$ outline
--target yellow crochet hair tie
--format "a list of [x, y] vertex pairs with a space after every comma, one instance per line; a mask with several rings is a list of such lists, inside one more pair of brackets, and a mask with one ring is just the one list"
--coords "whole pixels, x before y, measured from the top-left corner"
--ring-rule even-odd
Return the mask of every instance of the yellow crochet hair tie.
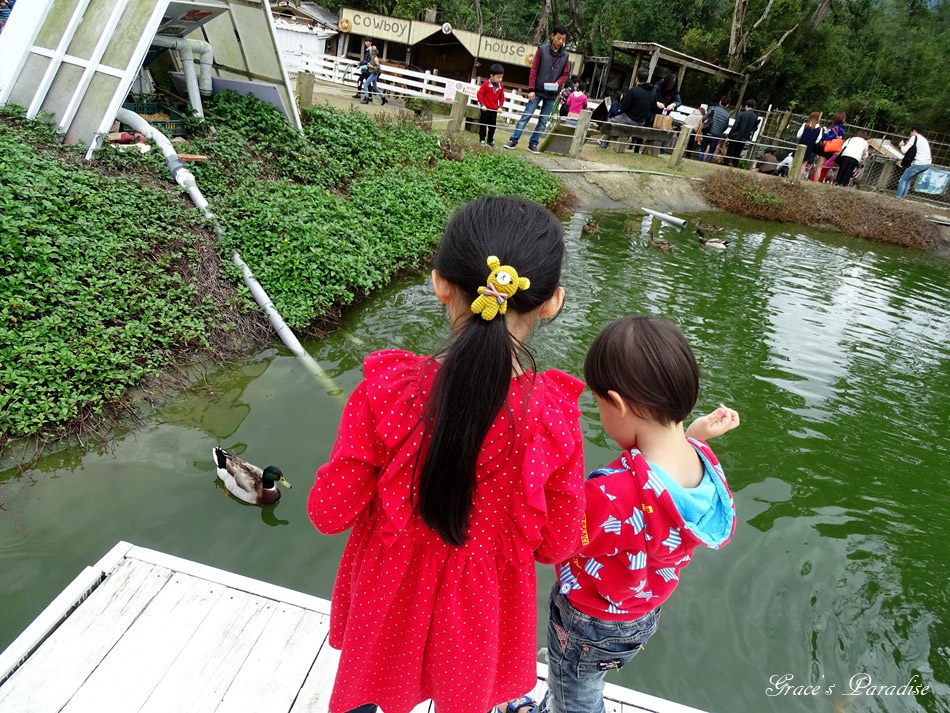
[[506, 265], [501, 265], [498, 256], [488, 256], [487, 263], [491, 270], [486, 286], [478, 288], [479, 297], [475, 299], [471, 306], [473, 314], [481, 314], [482, 318], [489, 322], [498, 314], [505, 314], [507, 307], [507, 300], [516, 293], [518, 289], [527, 290], [530, 285], [530, 280], [526, 277], [519, 277], [517, 272], [513, 267]]

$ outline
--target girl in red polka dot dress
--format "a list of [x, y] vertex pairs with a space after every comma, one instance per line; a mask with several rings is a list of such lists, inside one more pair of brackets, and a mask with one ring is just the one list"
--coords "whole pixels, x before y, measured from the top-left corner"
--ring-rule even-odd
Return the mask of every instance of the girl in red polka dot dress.
[[536, 561], [553, 564], [576, 552], [583, 509], [583, 447], [577, 402], [584, 384], [559, 370], [538, 372], [524, 342], [536, 320], [557, 315], [565, 295], [559, 283], [564, 247], [560, 224], [548, 210], [518, 198], [483, 198], [459, 210], [450, 220], [435, 258], [432, 278], [436, 297], [446, 305], [456, 338], [444, 352], [429, 357], [395, 350], [374, 353], [364, 361], [364, 378], [347, 402], [329, 462], [318, 470], [308, 505], [310, 519], [325, 535], [352, 529], [337, 575], [332, 599], [330, 645], [342, 651], [329, 709], [333, 713], [377, 705], [386, 713], [405, 713], [429, 698], [443, 713], [483, 713], [533, 687], [536, 675]]

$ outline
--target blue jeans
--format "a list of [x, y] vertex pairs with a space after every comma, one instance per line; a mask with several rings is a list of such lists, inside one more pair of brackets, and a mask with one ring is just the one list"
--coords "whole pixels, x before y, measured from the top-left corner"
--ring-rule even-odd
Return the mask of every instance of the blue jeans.
[[370, 100], [370, 93], [371, 89], [376, 92], [382, 97], [384, 96], [377, 86], [377, 81], [378, 75], [375, 73], [370, 73], [364, 84], [364, 99]]
[[[701, 143], [699, 153], [699, 160], [702, 161], [711, 162], [714, 155], [717, 149], [720, 138], [714, 137], [708, 137], [704, 136]], [[703, 154], [707, 152], [707, 148], [709, 148], [709, 152], [704, 158]]]
[[901, 198], [905, 197], [908, 193], [914, 180], [917, 176], [930, 168], [930, 165], [912, 165], [903, 171], [904, 172], [899, 181], [896, 197]]
[[660, 614], [660, 606], [634, 621], [612, 621], [595, 618], [576, 610], [554, 584], [550, 601], [550, 618], [548, 632], [548, 656], [549, 660], [548, 689], [540, 705], [540, 713], [605, 713], [603, 698], [604, 679], [608, 671], [622, 668], [640, 651], [657, 628]]
[[527, 103], [523, 114], [516, 124], [516, 128], [514, 132], [510, 137], [510, 141], [516, 144], [520, 138], [528, 122], [539, 104], [541, 107], [540, 114], [536, 128], [529, 138], [529, 146], [533, 146], [538, 144], [543, 133], [548, 118], [558, 97], [541, 97], [535, 93], [535, 99]]

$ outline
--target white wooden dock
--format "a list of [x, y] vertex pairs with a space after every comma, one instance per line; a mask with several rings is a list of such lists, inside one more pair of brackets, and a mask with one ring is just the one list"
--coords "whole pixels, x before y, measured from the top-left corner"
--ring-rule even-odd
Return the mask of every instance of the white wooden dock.
[[[151, 550], [120, 542], [95, 565], [84, 570], [1, 655], [0, 660], [0, 713], [167, 713], [191, 711], [206, 713], [326, 713], [339, 653], [328, 646], [329, 601]], [[695, 709], [609, 684], [605, 691], [608, 713], [703, 713]], [[535, 698], [543, 696], [546, 666], [539, 664]], [[429, 704], [421, 704], [413, 713], [429, 713]]]

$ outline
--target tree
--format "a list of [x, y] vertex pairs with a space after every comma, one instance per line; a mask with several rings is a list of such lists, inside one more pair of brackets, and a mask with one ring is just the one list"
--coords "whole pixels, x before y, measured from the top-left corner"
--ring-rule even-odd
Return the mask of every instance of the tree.
[[[728, 68], [733, 71], [738, 71], [747, 47], [749, 36], [765, 21], [773, 7], [775, 0], [769, 0], [759, 19], [747, 30], [743, 32], [744, 23], [749, 0], [736, 0], [734, 8], [730, 35], [728, 59]], [[787, 29], [784, 33], [772, 46], [768, 51], [745, 67], [742, 71], [747, 72], [754, 71], [761, 68], [771, 56], [798, 27], [800, 22]]]

